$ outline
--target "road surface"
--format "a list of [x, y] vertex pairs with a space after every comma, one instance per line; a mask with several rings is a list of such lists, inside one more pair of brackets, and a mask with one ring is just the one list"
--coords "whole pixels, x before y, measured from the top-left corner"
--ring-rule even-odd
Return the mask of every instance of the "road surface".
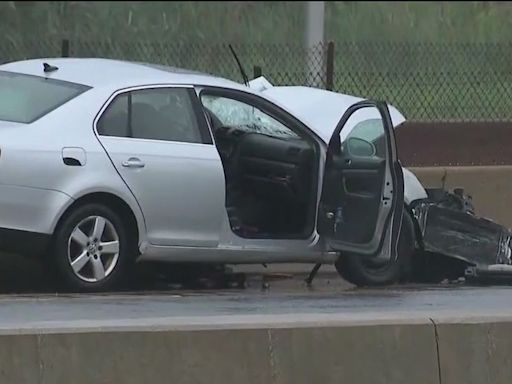
[[411, 321], [428, 318], [464, 318], [489, 317], [512, 316], [512, 286], [473, 286], [461, 283], [428, 286], [424, 285], [399, 286], [374, 289], [355, 288], [339, 278], [332, 267], [325, 266], [310, 288], [304, 282], [309, 266], [272, 266], [267, 269], [260, 266], [240, 267], [236, 269], [249, 272], [246, 288], [185, 290], [154, 280], [150, 274], [135, 284], [131, 290], [96, 294], [70, 294], [55, 292], [41, 281], [41, 272], [23, 265], [5, 263], [0, 273], [0, 333], [68, 331], [134, 327], [223, 327], [237, 325], [260, 326], [278, 321], [284, 324], [294, 323], [315, 324], [341, 321], [366, 322], [393, 321]]
[[266, 323], [299, 324], [327, 324], [331, 321], [373, 322], [392, 321], [411, 321], [428, 318], [462, 318], [489, 317], [512, 316], [512, 287], [468, 287], [464, 286], [430, 287], [403, 287], [380, 289], [351, 289], [322, 286], [318, 289], [303, 287], [288, 288], [275, 285], [266, 290], [258, 289], [199, 291], [131, 292], [90, 295], [77, 294], [63, 295], [42, 294], [0, 295], [0, 333], [64, 331], [109, 329], [179, 327], [223, 327], [241, 325], [261, 326]]

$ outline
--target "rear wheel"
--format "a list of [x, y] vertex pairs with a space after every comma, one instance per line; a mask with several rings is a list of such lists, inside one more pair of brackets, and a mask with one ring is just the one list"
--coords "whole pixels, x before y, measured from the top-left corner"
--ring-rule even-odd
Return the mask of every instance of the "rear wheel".
[[385, 262], [378, 262], [374, 260], [364, 258], [359, 255], [355, 255], [351, 254], [341, 255], [335, 265], [338, 272], [344, 279], [358, 286], [374, 286], [391, 285], [409, 277], [413, 255], [415, 251], [415, 236], [414, 223], [410, 214], [405, 209], [404, 211], [401, 232], [400, 232], [398, 248], [398, 256], [396, 260]]
[[55, 238], [53, 256], [57, 269], [69, 289], [81, 291], [101, 291], [111, 289], [117, 286], [125, 276], [134, 259], [136, 249], [136, 245], [130, 240], [129, 231], [118, 214], [109, 208], [100, 204], [91, 203], [78, 207], [67, 216], [58, 227]]

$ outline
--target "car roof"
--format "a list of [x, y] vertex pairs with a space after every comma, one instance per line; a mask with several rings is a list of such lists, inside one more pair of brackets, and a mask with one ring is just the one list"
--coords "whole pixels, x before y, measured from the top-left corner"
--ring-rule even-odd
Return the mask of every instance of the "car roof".
[[[121, 88], [133, 86], [164, 83], [173, 84], [190, 84], [227, 87], [248, 90], [243, 85], [233, 81], [196, 71], [156, 64], [99, 58], [39, 58], [7, 63], [0, 66], [0, 70], [38, 76], [43, 76], [69, 82], [77, 83], [92, 87], [98, 87], [107, 86], [115, 88]], [[43, 72], [44, 63], [58, 67], [57, 71], [47, 73]]]
[[[146, 85], [167, 84], [176, 84], [214, 86], [241, 90], [264, 97], [285, 109], [307, 125], [321, 137], [324, 141], [328, 142], [337, 123], [345, 111], [354, 103], [363, 99], [357, 97], [310, 87], [294, 86], [285, 86], [275, 87], [271, 86], [264, 90], [258, 90], [230, 80], [205, 73], [181, 68], [149, 63], [99, 58], [39, 58], [7, 63], [0, 66], [0, 71], [7, 71], [49, 78], [81, 84], [92, 87], [108, 87], [112, 89], [119, 89]], [[391, 117], [395, 126], [405, 120], [398, 110], [390, 106]], [[47, 73], [43, 71], [45, 63], [58, 67], [57, 71]]]

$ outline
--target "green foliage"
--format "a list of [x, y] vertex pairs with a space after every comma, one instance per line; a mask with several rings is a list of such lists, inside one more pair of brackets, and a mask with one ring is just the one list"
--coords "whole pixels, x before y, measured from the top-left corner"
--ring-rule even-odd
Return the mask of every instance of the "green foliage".
[[[409, 118], [422, 120], [443, 119], [471, 120], [512, 118], [512, 79], [510, 68], [512, 60], [512, 2], [326, 2], [325, 38], [336, 42], [335, 57], [335, 90], [371, 98], [385, 99], [404, 111]], [[71, 39], [71, 56], [95, 56], [161, 63], [209, 72], [240, 81], [240, 75], [226, 44], [235, 42], [238, 54], [250, 73], [253, 65], [261, 65], [266, 77], [275, 84], [307, 84], [312, 79], [305, 66], [306, 53], [303, 48], [305, 2], [165, 2], [5, 1], [0, 3], [0, 62], [36, 57], [60, 56], [61, 39]], [[325, 81], [325, 69], [319, 61], [312, 76], [321, 82]]]
[[326, 11], [327, 21], [326, 25], [328, 38], [336, 40], [364, 41], [399, 41], [460, 42], [508, 42], [512, 36], [511, 24], [512, 8], [511, 2], [469, 2], [459, 1], [447, 2], [427, 1], [416, 2], [330, 2]]
[[[304, 20], [304, 2], [258, 2], [254, 1], [240, 2], [150, 2], [133, 1], [125, 2], [104, 1], [100, 2], [70, 1], [37, 2], [33, 1], [0, 1], [0, 32], [10, 40], [28, 37], [63, 37], [89, 39], [125, 39], [144, 38], [179, 42], [298, 43], [302, 41]], [[342, 2], [326, 2], [326, 38], [338, 41], [453, 41], [460, 42], [491, 41], [495, 42], [508, 41], [511, 37], [512, 3], [506, 2]]]

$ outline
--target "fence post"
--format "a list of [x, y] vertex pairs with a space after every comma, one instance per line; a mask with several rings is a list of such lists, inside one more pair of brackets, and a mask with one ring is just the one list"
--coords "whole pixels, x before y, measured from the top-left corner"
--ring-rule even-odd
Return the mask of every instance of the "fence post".
[[70, 51], [70, 41], [67, 39], [63, 39], [61, 43], [61, 57], [69, 57]]
[[327, 46], [326, 70], [326, 89], [330, 91], [332, 91], [334, 87], [334, 42], [330, 41]]
[[262, 76], [262, 68], [259, 66], [255, 65], [253, 68], [253, 79], [255, 79]]
[[325, 26], [325, 1], [306, 1], [305, 4], [305, 26], [304, 30], [306, 61], [306, 81], [307, 85], [320, 88], [324, 86], [325, 50], [324, 28]]

